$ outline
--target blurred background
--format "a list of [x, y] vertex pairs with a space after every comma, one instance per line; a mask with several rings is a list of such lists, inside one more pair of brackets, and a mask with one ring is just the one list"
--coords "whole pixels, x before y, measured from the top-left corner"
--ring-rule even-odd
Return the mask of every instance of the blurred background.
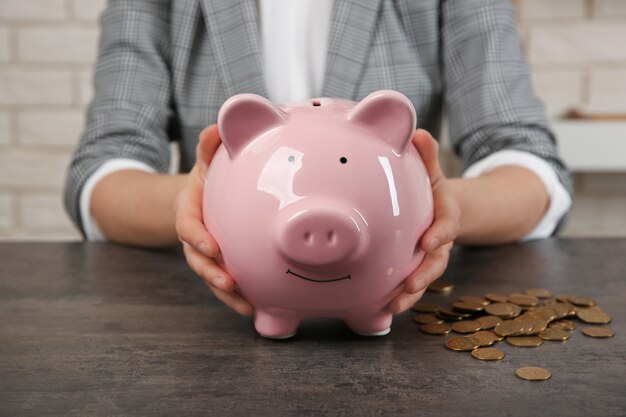
[[[62, 184], [71, 153], [81, 133], [85, 109], [92, 96], [91, 80], [98, 39], [98, 17], [107, 0], [0, 0], [0, 240], [77, 240], [81, 237], [71, 224], [62, 207]], [[515, 0], [525, 50], [531, 66], [536, 93], [547, 106], [565, 160], [574, 173], [576, 192], [572, 213], [562, 235], [569, 237], [602, 236], [626, 236], [626, 45], [626, 0]], [[449, 175], [459, 174], [461, 168], [448, 148], [441, 157]]]

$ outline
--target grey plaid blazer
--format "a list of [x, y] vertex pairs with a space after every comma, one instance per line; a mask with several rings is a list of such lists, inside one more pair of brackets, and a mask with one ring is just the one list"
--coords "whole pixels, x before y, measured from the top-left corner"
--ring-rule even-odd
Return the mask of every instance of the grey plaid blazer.
[[[557, 152], [554, 137], [547, 125], [543, 107], [533, 94], [527, 65], [522, 54], [512, 6], [508, 0], [335, 0], [332, 19], [322, 96], [361, 99], [374, 90], [393, 89], [404, 93], [415, 104], [418, 126], [437, 134], [443, 105], [447, 106], [451, 141], [466, 166], [500, 150], [515, 149], [536, 154], [554, 167], [565, 188], [571, 192], [571, 179]], [[111, 158], [130, 158], [144, 162], [161, 172], [167, 172], [170, 160], [169, 141], [179, 140], [181, 149], [181, 170], [188, 171], [193, 164], [198, 135], [203, 128], [215, 122], [220, 105], [233, 94], [248, 92], [267, 96], [264, 81], [260, 37], [257, 22], [256, 0], [111, 0], [101, 19], [102, 31], [95, 74], [95, 97], [89, 108], [85, 129], [68, 171], [65, 190], [65, 204], [70, 215], [80, 228], [79, 197], [84, 182], [99, 165]]]

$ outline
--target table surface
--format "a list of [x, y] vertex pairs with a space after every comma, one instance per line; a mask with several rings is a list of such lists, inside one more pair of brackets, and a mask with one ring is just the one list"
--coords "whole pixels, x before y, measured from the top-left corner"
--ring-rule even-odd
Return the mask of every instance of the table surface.
[[[314, 320], [303, 323], [296, 337], [286, 341], [265, 340], [254, 332], [251, 319], [237, 315], [221, 304], [187, 267], [180, 251], [151, 251], [97, 243], [0, 243], [0, 416], [97, 415], [252, 415], [256, 416], [347, 415], [529, 416], [533, 415], [560, 416], [581, 415], [626, 416], [626, 239], [588, 240], [560, 240], [556, 239], [484, 249], [456, 249], [444, 278], [454, 283], [456, 289], [448, 296], [427, 294], [425, 299], [447, 303], [462, 295], [480, 295], [488, 291], [508, 293], [539, 286], [561, 293], [592, 296], [614, 318], [610, 326], [618, 333], [611, 339], [590, 339], [580, 333], [581, 323], [567, 342], [547, 342], [538, 348], [526, 349], [498, 344], [507, 356], [500, 362], [475, 361], [469, 354], [450, 351], [443, 346], [444, 337], [421, 334], [409, 311], [396, 317], [390, 335], [373, 339], [352, 334], [340, 320]], [[515, 370], [522, 366], [542, 366], [554, 374], [549, 381], [533, 382], [516, 379]]]

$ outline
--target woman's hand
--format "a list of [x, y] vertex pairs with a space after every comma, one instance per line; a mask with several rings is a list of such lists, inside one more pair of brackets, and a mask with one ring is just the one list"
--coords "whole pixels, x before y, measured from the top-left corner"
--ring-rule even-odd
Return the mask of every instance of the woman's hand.
[[202, 202], [204, 182], [210, 162], [221, 142], [216, 124], [208, 127], [201, 132], [196, 150], [196, 163], [189, 174], [185, 185], [178, 195], [175, 202], [176, 229], [179, 239], [182, 243], [187, 262], [193, 271], [204, 280], [216, 297], [232, 309], [243, 315], [252, 315], [254, 310], [250, 303], [235, 291], [235, 282], [225, 271], [218, 266], [215, 259], [219, 254], [219, 248], [216, 241], [206, 229], [202, 219]]
[[413, 143], [421, 156], [429, 176], [433, 192], [434, 212], [434, 221], [420, 239], [420, 247], [426, 252], [423, 261], [413, 273], [405, 280], [403, 292], [394, 298], [388, 306], [389, 311], [395, 314], [405, 311], [421, 298], [428, 285], [441, 276], [447, 267], [450, 251], [459, 231], [461, 213], [459, 205], [453, 195], [447, 179], [443, 173], [438, 161], [438, 144], [427, 131], [418, 128], [413, 137]]

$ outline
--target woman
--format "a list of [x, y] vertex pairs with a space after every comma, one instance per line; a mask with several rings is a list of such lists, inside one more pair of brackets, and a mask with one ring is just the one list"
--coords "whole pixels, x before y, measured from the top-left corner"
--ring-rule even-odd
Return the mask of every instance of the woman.
[[[89, 109], [86, 128], [69, 170], [66, 186], [66, 208], [88, 239], [102, 239], [142, 246], [166, 246], [182, 241], [188, 263], [220, 300], [241, 314], [253, 314], [253, 307], [235, 291], [233, 279], [213, 262], [220, 249], [202, 225], [200, 200], [204, 175], [219, 141], [214, 124], [220, 105], [233, 93], [254, 92], [279, 103], [326, 95], [359, 100], [376, 89], [392, 89], [402, 92], [414, 103], [418, 118], [414, 142], [427, 166], [434, 190], [435, 221], [419, 243], [427, 254], [421, 266], [407, 278], [404, 290], [387, 307], [396, 314], [407, 309], [421, 296], [426, 286], [444, 272], [453, 241], [462, 244], [498, 244], [523, 239], [546, 237], [555, 232], [571, 205], [571, 182], [546, 121], [543, 108], [532, 92], [528, 67], [522, 55], [513, 9], [508, 0], [371, 0], [299, 0], [186, 0], [111, 0], [103, 16], [99, 57], [95, 75], [95, 98]], [[444, 104], [447, 109], [452, 143], [465, 164], [464, 178], [447, 179], [438, 165], [436, 136]], [[181, 170], [189, 174], [167, 175], [170, 140], [178, 140], [181, 148]]]

